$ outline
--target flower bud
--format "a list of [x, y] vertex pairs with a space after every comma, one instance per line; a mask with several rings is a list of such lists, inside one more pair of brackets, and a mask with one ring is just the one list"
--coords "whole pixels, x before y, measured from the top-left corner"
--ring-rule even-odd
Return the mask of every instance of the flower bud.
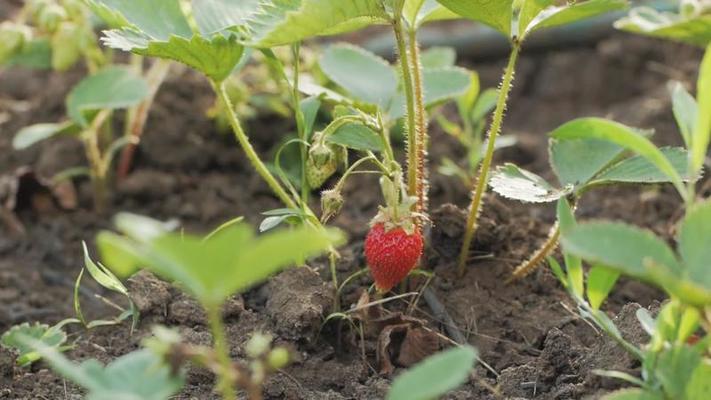
[[340, 212], [344, 203], [343, 197], [339, 190], [335, 189], [321, 191], [321, 200], [322, 216], [321, 218], [322, 222], [326, 222], [332, 217]]

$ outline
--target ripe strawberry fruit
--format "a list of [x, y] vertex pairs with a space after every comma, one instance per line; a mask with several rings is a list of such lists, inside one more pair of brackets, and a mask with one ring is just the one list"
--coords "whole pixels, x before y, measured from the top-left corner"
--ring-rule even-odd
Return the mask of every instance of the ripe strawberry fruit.
[[400, 226], [389, 227], [386, 230], [386, 223], [376, 222], [371, 228], [366, 238], [365, 245], [365, 255], [377, 289], [380, 293], [388, 291], [405, 278], [416, 265], [423, 251], [423, 238], [416, 227], [410, 234]]

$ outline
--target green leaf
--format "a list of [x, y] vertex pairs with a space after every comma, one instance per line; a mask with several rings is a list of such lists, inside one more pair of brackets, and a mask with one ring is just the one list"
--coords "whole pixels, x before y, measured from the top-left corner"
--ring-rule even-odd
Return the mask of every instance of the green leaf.
[[317, 118], [319, 109], [321, 108], [321, 102], [318, 97], [311, 96], [300, 101], [300, 108], [304, 116], [305, 127], [304, 128], [306, 135], [307, 140], [310, 138], [313, 132], [313, 128]]
[[566, 290], [569, 286], [568, 278], [566, 274], [556, 259], [552, 257], [548, 257], [547, 260], [552, 271], [556, 277], [563, 286]]
[[6, 62], [7, 66], [18, 66], [36, 69], [48, 69], [52, 68], [52, 48], [50, 42], [47, 38], [37, 38], [27, 43], [22, 47], [21, 51], [13, 56]]
[[[465, 94], [472, 84], [472, 77], [470, 72], [462, 68], [454, 67], [447, 68], [427, 69], [423, 70], [424, 101], [426, 107], [432, 107], [448, 100], [454, 99]], [[388, 112], [391, 118], [396, 119], [405, 115], [406, 103], [405, 93], [399, 93], [392, 103]]]
[[594, 310], [598, 310], [607, 297], [617, 281], [620, 275], [619, 271], [613, 270], [603, 266], [598, 265], [591, 268], [588, 276], [587, 295], [591, 306]]
[[459, 16], [436, 2], [438, 0], [406, 0], [403, 13], [410, 26], [412, 26], [416, 29], [429, 22], [458, 18]]
[[298, 42], [311, 37], [325, 35], [333, 35], [358, 29], [376, 23], [389, 23], [389, 18], [382, 4], [382, 0], [356, 0], [344, 1], [322, 0], [274, 0], [264, 4], [262, 12], [256, 15], [250, 26], [255, 47], [271, 47]]
[[[583, 299], [584, 291], [584, 273], [581, 259], [573, 254], [564, 250], [563, 254], [569, 282], [567, 286], [572, 293], [578, 298]], [[577, 227], [577, 222], [575, 218], [574, 211], [565, 197], [558, 199], [557, 208], [557, 219], [561, 233], [563, 235]]]
[[233, 27], [247, 25], [251, 20], [260, 10], [263, 0], [192, 0], [192, 10], [195, 21], [201, 33], [205, 37], [209, 37], [214, 34]]
[[82, 242], [84, 254], [84, 261], [85, 267], [93, 278], [102, 286], [107, 289], [120, 293], [128, 297], [128, 290], [120, 281], [119, 279], [108, 270], [100, 264], [94, 263], [91, 259], [85, 242]]
[[664, 400], [663, 396], [656, 393], [651, 393], [639, 388], [633, 388], [629, 389], [624, 389], [613, 392], [602, 397], [601, 400]]
[[75, 86], [69, 94], [66, 101], [68, 113], [72, 120], [81, 126], [85, 127], [89, 124], [84, 114], [87, 111], [103, 109], [116, 109], [130, 107], [139, 103], [149, 94], [148, 84], [144, 79], [134, 74], [130, 69], [122, 67], [110, 67], [84, 79]]
[[227, 78], [239, 63], [244, 53], [244, 47], [238, 43], [235, 34], [228, 37], [217, 35], [210, 39], [206, 39], [200, 36], [195, 36], [190, 39], [177, 36], [172, 36], [165, 41], [157, 41], [139, 32], [128, 30], [114, 31], [105, 31], [103, 41], [107, 46], [146, 56], [168, 59], [183, 63], [207, 76], [215, 82], [220, 82]]
[[706, 359], [702, 359], [696, 367], [691, 375], [686, 387], [684, 399], [689, 400], [706, 400], [711, 398], [711, 360]]
[[504, 197], [525, 202], [529, 202], [538, 203], [555, 201], [573, 191], [571, 186], [564, 189], [558, 189], [553, 187], [549, 183], [539, 176], [510, 163], [506, 163], [504, 166], [500, 166], [492, 175], [490, 181], [490, 185], [495, 192]]
[[618, 223], [595, 222], [577, 226], [569, 231], [563, 231], [562, 240], [565, 250], [593, 263], [603, 264], [637, 278], [649, 281], [654, 281], [647, 269], [651, 262], [667, 268], [671, 271], [680, 272], [681, 268], [673, 252], [665, 242], [657, 237], [651, 232], [624, 224]]
[[385, 60], [361, 48], [347, 44], [338, 44], [329, 47], [325, 52], [320, 62], [321, 69], [331, 80], [340, 86], [357, 99], [369, 103], [378, 105], [386, 109], [397, 92], [398, 80], [396, 73]]
[[60, 134], [73, 134], [77, 132], [77, 126], [69, 120], [61, 123], [42, 123], [29, 126], [22, 129], [17, 133], [13, 139], [12, 145], [14, 149], [19, 150], [25, 149], [41, 141]]
[[[686, 192], [680, 176], [672, 164], [652, 142], [637, 131], [624, 125], [611, 121], [599, 118], [582, 118], [567, 123], [553, 131], [550, 135], [554, 140], [589, 139], [605, 140], [634, 152], [644, 157], [670, 178], [679, 192], [684, 196]], [[561, 165], [559, 163], [557, 172], [560, 172]], [[570, 165], [568, 161], [564, 166]]]
[[508, 38], [511, 34], [511, 28], [513, 16], [513, 0], [498, 0], [494, 1], [488, 0], [470, 0], [466, 1], [460, 0], [437, 0], [443, 5], [455, 13], [463, 17], [486, 24], [500, 32]]
[[684, 396], [688, 386], [688, 384], [699, 365], [701, 365], [702, 358], [699, 350], [689, 346], [674, 346], [670, 348], [662, 350], [658, 357], [655, 374], [661, 383], [665, 393], [670, 399], [688, 399]]
[[[643, 157], [638, 155], [621, 161], [611, 166], [593, 179], [589, 184], [604, 184], [613, 182], [636, 183], [648, 184], [653, 183], [661, 183], [670, 182], [670, 178], [665, 174], [656, 166]], [[684, 149], [669, 147], [660, 149], [662, 153], [669, 161], [673, 166], [679, 175], [688, 180], [687, 174], [689, 153]]]
[[711, 290], [711, 274], [709, 274], [709, 263], [711, 259], [711, 248], [708, 241], [711, 236], [711, 199], [706, 201], [693, 205], [687, 212], [680, 229], [678, 251], [685, 265], [688, 279], [710, 290]]
[[180, 5], [180, 0], [133, 0], [129, 1], [121, 0], [93, 0], [122, 15], [131, 24], [139, 30], [155, 40], [163, 41], [167, 41], [173, 36], [179, 36], [185, 38], [189, 38], [194, 35], [183, 12]]
[[25, 338], [24, 343], [39, 353], [50, 365], [59, 374], [87, 390], [87, 400], [129, 399], [154, 400], [165, 400], [178, 393], [184, 384], [183, 374], [174, 375], [171, 366], [165, 363], [160, 356], [146, 349], [135, 351], [116, 359], [106, 366], [93, 359], [87, 360], [80, 364], [74, 364], [53, 348], [33, 339]]
[[707, 49], [700, 68], [697, 86], [697, 91], [698, 109], [703, 111], [697, 113], [697, 117], [693, 132], [691, 143], [692, 143], [691, 150], [692, 155], [691, 164], [691, 173], [694, 174], [702, 169], [711, 137], [711, 97], [711, 44]]
[[429, 400], [441, 396], [463, 384], [467, 379], [474, 365], [477, 355], [476, 350], [470, 346], [462, 346], [439, 353], [424, 360], [396, 378], [386, 400]]
[[108, 6], [100, 0], [83, 0], [83, 1], [91, 11], [94, 14], [101, 19], [108, 28], [113, 29], [118, 29], [130, 25], [124, 16], [119, 11]]
[[383, 147], [382, 141], [376, 132], [364, 125], [359, 123], [349, 123], [342, 126], [332, 134], [326, 137], [327, 142], [339, 145], [356, 150], [365, 151], [371, 150], [374, 151], [381, 151]]
[[44, 344], [45, 346], [50, 347], [59, 351], [63, 351], [62, 345], [66, 342], [67, 336], [63, 330], [36, 322], [33, 325], [26, 322], [19, 325], [15, 325], [3, 334], [0, 338], [0, 345], [6, 348], [17, 352], [18, 356], [16, 362], [21, 367], [25, 367], [40, 359], [41, 355], [35, 351], [33, 347], [27, 345], [23, 338], [28, 337]]
[[692, 137], [697, 120], [698, 110], [698, 106], [695, 99], [688, 92], [680, 82], [673, 82], [670, 86], [673, 104], [673, 110], [678, 127], [686, 145], [686, 147], [690, 149], [692, 145]]
[[589, 0], [587, 1], [556, 7], [548, 7], [536, 15], [526, 27], [521, 36], [524, 37], [533, 32], [541, 29], [554, 27], [568, 24], [613, 11], [625, 9], [627, 6], [627, 0]]
[[455, 65], [457, 55], [455, 49], [451, 47], [433, 47], [421, 52], [421, 64], [424, 69], [454, 67]]
[[585, 138], [575, 138], [563, 139], [552, 136], [559, 130], [555, 130], [551, 135], [549, 142], [550, 161], [553, 169], [562, 185], [572, 185], [578, 190], [586, 185], [612, 162], [622, 154], [623, 148], [613, 143], [604, 140]]
[[525, 32], [530, 23], [538, 16], [541, 11], [555, 4], [553, 0], [522, 0], [522, 4], [518, 19], [518, 33]]
[[657, 11], [653, 8], [645, 6], [641, 6], [631, 10], [628, 16], [616, 21], [615, 27], [623, 30], [655, 37], [670, 39], [704, 47], [711, 43], [711, 15], [700, 15], [687, 18], [681, 17], [670, 13]]

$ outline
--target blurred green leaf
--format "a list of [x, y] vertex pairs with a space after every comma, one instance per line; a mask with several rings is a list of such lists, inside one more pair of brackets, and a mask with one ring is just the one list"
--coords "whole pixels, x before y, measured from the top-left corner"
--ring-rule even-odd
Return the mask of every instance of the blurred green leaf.
[[356, 150], [365, 151], [371, 150], [374, 151], [381, 151], [383, 147], [382, 142], [378, 134], [363, 124], [357, 123], [349, 123], [342, 126], [332, 134], [326, 137], [327, 142], [339, 145]]
[[639, 388], [627, 388], [629, 389], [624, 389], [613, 392], [602, 397], [601, 400], [664, 400], [663, 396], [659, 394], [655, 393], [651, 393]]
[[569, 231], [563, 231], [562, 240], [565, 250], [593, 263], [603, 264], [637, 278], [649, 281], [654, 281], [648, 270], [649, 263], [655, 263], [677, 273], [682, 269], [673, 252], [666, 243], [651, 232], [621, 223], [596, 222], [579, 225]]
[[571, 186], [564, 189], [558, 189], [553, 187], [549, 183], [539, 176], [510, 163], [506, 163], [505, 165], [498, 167], [491, 177], [490, 181], [490, 185], [495, 192], [504, 197], [521, 201], [537, 203], [555, 201], [573, 191]]
[[19, 366], [25, 367], [40, 359], [41, 355], [31, 346], [30, 346], [22, 339], [28, 337], [44, 344], [46, 346], [61, 351], [66, 350], [61, 346], [66, 343], [67, 337], [63, 330], [36, 322], [32, 324], [26, 322], [19, 325], [15, 325], [3, 334], [0, 338], [0, 345], [6, 348], [17, 352], [18, 357], [16, 361]]
[[192, 11], [197, 25], [202, 35], [207, 37], [233, 27], [247, 25], [251, 20], [260, 10], [263, 0], [192, 0]]
[[66, 121], [61, 123], [42, 123], [29, 126], [21, 129], [14, 137], [12, 143], [13, 148], [17, 150], [25, 149], [41, 141], [60, 134], [73, 134], [78, 131], [78, 127], [70, 121]]
[[180, 0], [133, 0], [129, 1], [121, 0], [93, 0], [122, 15], [131, 24], [154, 40], [163, 41], [167, 41], [174, 36], [178, 36], [187, 39], [192, 37], [193, 33], [183, 12], [180, 5]]
[[658, 357], [655, 371], [655, 375], [661, 383], [667, 398], [674, 399], [684, 399], [689, 400], [685, 395], [689, 382], [702, 360], [701, 351], [689, 346], [671, 346], [673, 347], [662, 350]]
[[707, 200], [703, 202], [693, 205], [687, 212], [680, 228], [678, 251], [684, 263], [685, 263], [688, 279], [711, 290], [711, 275], [709, 272], [709, 263], [711, 260], [711, 247], [709, 244], [709, 238], [711, 238], [711, 200]]
[[383, 59], [361, 48], [348, 44], [337, 44], [329, 47], [324, 53], [320, 62], [321, 69], [331, 80], [340, 86], [357, 99], [369, 103], [375, 104], [385, 109], [397, 93], [398, 79], [394, 69]]
[[130, 69], [122, 67], [110, 67], [84, 79], [75, 86], [69, 94], [66, 100], [66, 105], [70, 118], [79, 125], [86, 127], [89, 123], [86, 119], [84, 112], [92, 110], [126, 108], [137, 104], [149, 95], [148, 85], [144, 79], [134, 74]]
[[697, 120], [698, 110], [698, 106], [695, 99], [688, 92], [680, 82], [672, 82], [670, 89], [672, 97], [673, 106], [673, 110], [678, 127], [688, 150], [692, 145], [692, 137]]
[[655, 37], [670, 39], [704, 47], [711, 43], [711, 15], [700, 15], [687, 18], [671, 13], [658, 11], [651, 7], [645, 6], [640, 6], [631, 10], [628, 16], [616, 21], [615, 27], [623, 30]]
[[82, 44], [86, 42], [88, 34], [84, 28], [72, 22], [62, 22], [57, 31], [52, 34], [50, 39], [52, 51], [51, 58], [51, 64], [53, 69], [57, 71], [66, 71], [77, 63], [82, 55]]
[[[448, 100], [454, 99], [465, 94], [472, 83], [471, 73], [463, 68], [452, 67], [447, 68], [423, 69], [424, 102], [426, 107], [431, 107]], [[388, 112], [391, 118], [399, 118], [405, 115], [405, 108], [406, 101], [405, 94], [400, 92], [392, 103]]]
[[591, 268], [588, 276], [587, 289], [587, 296], [591, 306], [594, 310], [598, 310], [607, 297], [617, 281], [620, 275], [619, 271], [598, 265]]
[[698, 109], [703, 111], [697, 113], [697, 119], [694, 128], [691, 141], [692, 145], [691, 150], [692, 154], [691, 169], [691, 174], [694, 174], [701, 170], [704, 164], [711, 137], [711, 106], [711, 45], [709, 45], [700, 67], [698, 83], [697, 84], [697, 93]]
[[436, 2], [438, 0], [406, 0], [403, 13], [409, 24], [414, 27], [418, 28], [428, 22], [458, 18], [459, 16]]
[[684, 399], [689, 400], [706, 400], [711, 398], [711, 360], [707, 359], [702, 359], [696, 367], [690, 377], [686, 387]]
[[450, 47], [432, 47], [421, 52], [421, 64], [424, 69], [433, 68], [443, 68], [455, 66], [456, 58], [457, 57], [455, 48]]
[[470, 373], [474, 366], [477, 356], [476, 350], [470, 346], [463, 346], [444, 351], [430, 357], [403, 373], [395, 379], [386, 400], [429, 400], [441, 396], [463, 384], [468, 378]]
[[539, 14], [543, 10], [551, 6], [554, 6], [555, 4], [553, 0], [522, 0], [521, 11], [520, 9], [518, 20], [518, 30], [519, 34], [526, 31], [527, 28], [530, 24]]
[[582, 2], [574, 3], [568, 5], [549, 7], [542, 10], [529, 22], [524, 31], [520, 35], [524, 37], [533, 32], [541, 29], [554, 27], [568, 24], [593, 17], [602, 14], [626, 8], [628, 4], [626, 0], [590, 0]]
[[52, 48], [50, 42], [47, 38], [37, 38], [25, 44], [20, 52], [11, 57], [7, 62], [7, 66], [20, 66], [28, 68], [41, 69], [50, 69], [52, 66]]
[[[635, 183], [661, 183], [670, 182], [669, 176], [659, 170], [659, 168], [643, 157], [638, 155], [621, 161], [608, 168], [594, 178], [589, 184], [602, 184], [614, 182]], [[662, 153], [674, 167], [678, 174], [686, 180], [688, 179], [687, 175], [689, 154], [686, 150], [682, 148], [669, 147], [660, 149]]]
[[83, 0], [83, 1], [91, 11], [103, 21], [109, 29], [119, 29], [128, 26], [129, 24], [125, 17], [119, 11], [108, 6], [100, 0]]
[[301, 100], [300, 105], [301, 110], [304, 116], [305, 125], [304, 129], [306, 133], [306, 138], [308, 141], [313, 132], [313, 128], [315, 123], [321, 106], [321, 102], [317, 96], [311, 96]]
[[455, 13], [463, 17], [486, 24], [500, 32], [508, 38], [511, 33], [511, 28], [513, 16], [513, 0], [498, 0], [494, 1], [488, 0], [470, 0], [466, 1], [458, 0], [437, 0], [443, 5]]

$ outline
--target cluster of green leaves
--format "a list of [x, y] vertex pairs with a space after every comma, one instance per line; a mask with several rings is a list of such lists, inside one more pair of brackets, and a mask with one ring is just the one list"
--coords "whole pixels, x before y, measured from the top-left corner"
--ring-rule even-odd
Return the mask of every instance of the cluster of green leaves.
[[640, 6], [632, 9], [629, 15], [617, 21], [614, 25], [620, 29], [640, 34], [680, 41], [703, 47], [707, 46], [711, 41], [711, 6], [706, 0], [680, 0], [678, 12], [674, 13], [663, 11], [647, 6]]

